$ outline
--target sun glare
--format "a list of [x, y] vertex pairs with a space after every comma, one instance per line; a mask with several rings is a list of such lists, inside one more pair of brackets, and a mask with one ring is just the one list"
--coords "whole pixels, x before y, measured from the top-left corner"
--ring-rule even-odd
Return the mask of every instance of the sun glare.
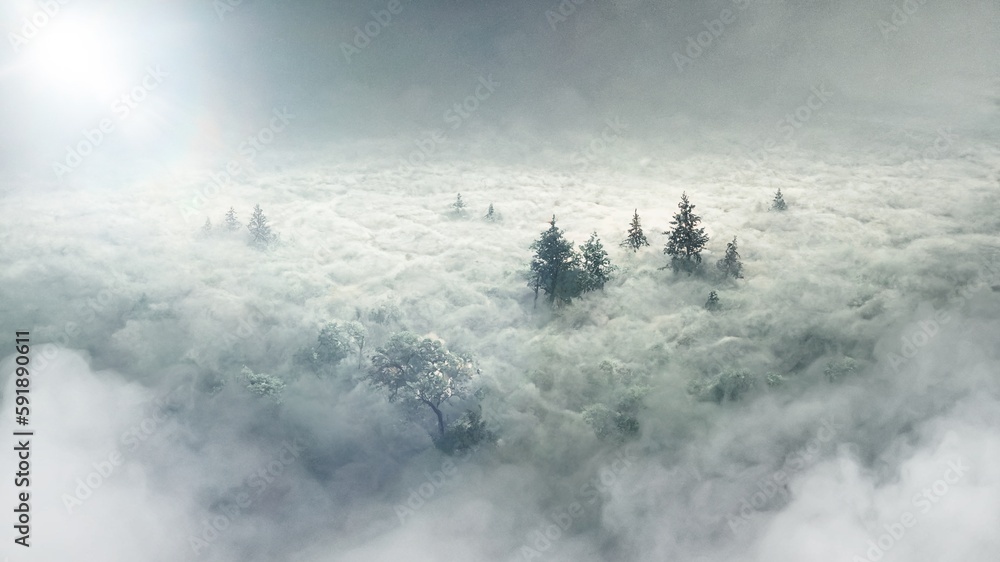
[[45, 87], [57, 89], [60, 95], [77, 95], [81, 94], [108, 95], [121, 88], [120, 54], [105, 26], [94, 23], [70, 20], [54, 22], [48, 26], [33, 45], [30, 62], [32, 73], [44, 82]]

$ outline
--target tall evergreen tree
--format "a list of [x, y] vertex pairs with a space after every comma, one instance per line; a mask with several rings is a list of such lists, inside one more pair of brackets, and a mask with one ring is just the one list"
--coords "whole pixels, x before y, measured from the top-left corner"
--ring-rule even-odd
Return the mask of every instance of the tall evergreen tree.
[[272, 233], [270, 226], [267, 223], [267, 219], [260, 206], [256, 204], [247, 227], [252, 237], [251, 241], [251, 245], [261, 249], [267, 248], [276, 241], [276, 235]]
[[584, 280], [583, 289], [587, 291], [603, 289], [606, 282], [610, 279], [616, 267], [612, 265], [595, 230], [588, 240], [581, 248], [583, 262]]
[[225, 222], [228, 230], [233, 231], [239, 230], [241, 226], [237, 219], [236, 213], [234, 208], [230, 207], [225, 216]]
[[466, 205], [464, 202], [460, 193], [458, 193], [455, 201], [452, 205], [454, 214], [457, 216], [464, 216], [466, 213]]
[[737, 247], [737, 239], [735, 236], [733, 241], [728, 243], [725, 256], [717, 262], [717, 267], [723, 274], [727, 278], [731, 276], [736, 279], [743, 279], [742, 269], [743, 267]]
[[718, 297], [717, 292], [713, 290], [714, 291], [710, 291], [708, 298], [704, 306], [707, 310], [714, 311], [720, 309], [720, 301]]
[[684, 192], [678, 206], [679, 212], [675, 214], [670, 224], [674, 225], [672, 230], [663, 232], [669, 237], [663, 252], [671, 257], [671, 266], [675, 273], [679, 271], [685, 271], [690, 274], [698, 270], [701, 264], [701, 250], [703, 250], [709, 239], [702, 228], [698, 227], [701, 218], [693, 212], [695, 205], [691, 204]]
[[545, 293], [551, 305], [557, 302], [568, 302], [581, 292], [580, 282], [579, 257], [573, 247], [573, 243], [565, 239], [561, 230], [556, 225], [554, 214], [549, 227], [530, 247], [535, 253], [530, 265], [530, 274], [528, 286], [534, 290], [536, 305], [540, 290]]
[[770, 210], [783, 211], [787, 209], [787, 205], [784, 200], [781, 192], [780, 187], [776, 193], [772, 204]]
[[492, 222], [499, 220], [499, 214], [495, 212], [494, 206], [491, 201], [489, 205], [486, 215], [484, 217], [485, 220]]
[[212, 226], [211, 222], [209, 218], [206, 218], [206, 220], [202, 228], [203, 233], [207, 234], [211, 232], [212, 228]]
[[639, 217], [636, 209], [633, 216], [627, 236], [621, 243], [621, 247], [630, 248], [635, 252], [643, 246], [649, 246], [649, 243], [642, 230]]

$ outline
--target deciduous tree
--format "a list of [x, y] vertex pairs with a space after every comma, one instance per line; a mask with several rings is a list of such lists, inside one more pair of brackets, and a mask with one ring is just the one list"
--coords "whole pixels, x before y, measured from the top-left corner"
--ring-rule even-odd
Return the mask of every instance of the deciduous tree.
[[320, 331], [315, 345], [301, 349], [294, 357], [297, 362], [310, 368], [318, 377], [330, 374], [337, 365], [350, 354], [353, 341], [347, 330], [341, 327], [335, 322], [329, 322]]
[[471, 357], [450, 352], [438, 341], [427, 338], [420, 338], [408, 331], [392, 336], [385, 346], [378, 348], [372, 358], [372, 363], [366, 375], [368, 382], [375, 387], [387, 391], [389, 402], [401, 402], [416, 406], [423, 405], [431, 409], [436, 417], [440, 438], [445, 435], [445, 421], [441, 407], [451, 398], [468, 398], [470, 383], [478, 372]]

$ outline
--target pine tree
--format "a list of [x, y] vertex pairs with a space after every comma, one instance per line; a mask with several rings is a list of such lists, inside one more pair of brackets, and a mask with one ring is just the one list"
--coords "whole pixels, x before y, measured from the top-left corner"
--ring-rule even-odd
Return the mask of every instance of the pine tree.
[[671, 224], [675, 227], [670, 231], [664, 232], [669, 238], [663, 252], [671, 257], [671, 266], [675, 273], [682, 270], [690, 274], [700, 269], [701, 259], [700, 252], [705, 246], [709, 239], [703, 228], [699, 228], [700, 217], [693, 212], [695, 205], [691, 204], [684, 192], [681, 201], [678, 205], [680, 211], [675, 214]]
[[265, 249], [272, 245], [276, 240], [276, 235], [272, 233], [270, 226], [267, 223], [267, 219], [264, 215], [258, 203], [254, 208], [251, 218], [247, 226], [252, 238], [250, 244], [260, 249]]
[[212, 226], [211, 222], [209, 218], [206, 218], [206, 220], [202, 228], [203, 233], [207, 234], [211, 232], [212, 228]]
[[612, 265], [605, 250], [595, 231], [581, 249], [583, 261], [583, 269], [585, 274], [583, 290], [588, 291], [604, 288], [605, 283], [610, 279], [616, 267]]
[[649, 246], [649, 242], [643, 232], [640, 224], [640, 220], [636, 208], [626, 239], [621, 243], [621, 247], [630, 248], [635, 252], [643, 246]]
[[783, 211], [787, 209], [787, 206], [783, 198], [780, 188], [779, 188], [776, 193], [772, 204], [770, 210]]
[[233, 231], [239, 230], [241, 226], [237, 219], [236, 213], [234, 208], [230, 207], [225, 216], [225, 223], [228, 230]]
[[720, 305], [718, 296], [716, 291], [712, 290], [710, 293], [706, 302], [704, 306], [707, 310], [714, 311], [719, 309]]
[[531, 244], [530, 249], [535, 250], [535, 255], [531, 262], [528, 286], [534, 290], [536, 305], [540, 290], [546, 294], [550, 304], [569, 302], [581, 293], [580, 282], [579, 257], [573, 248], [573, 243], [565, 239], [561, 230], [556, 225], [554, 214], [549, 228], [541, 234], [540, 238]]
[[492, 222], [499, 220], [499, 214], [495, 212], [494, 205], [490, 203], [486, 214], [484, 217], [485, 220]]
[[727, 278], [731, 276], [736, 279], [743, 279], [742, 269], [743, 267], [737, 248], [737, 240], [735, 236], [732, 242], [728, 243], [725, 256], [717, 262], [717, 267], [723, 274]]
[[464, 202], [460, 193], [458, 193], [455, 201], [452, 205], [454, 211], [453, 211], [456, 216], [464, 216], [466, 213], [466, 205]]

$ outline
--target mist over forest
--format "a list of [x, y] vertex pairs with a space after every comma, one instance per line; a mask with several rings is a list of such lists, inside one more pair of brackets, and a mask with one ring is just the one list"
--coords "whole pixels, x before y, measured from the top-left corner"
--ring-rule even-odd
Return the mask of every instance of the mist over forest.
[[[2, 556], [11, 561], [637, 561], [993, 562], [1000, 551], [1000, 52], [1000, 5], [994, 0], [736, 0], [370, 1], [184, 0], [8, 0], [0, 9], [7, 45], [0, 54], [0, 320], [10, 344], [0, 358]], [[30, 472], [20, 484], [18, 447], [30, 429]]]

